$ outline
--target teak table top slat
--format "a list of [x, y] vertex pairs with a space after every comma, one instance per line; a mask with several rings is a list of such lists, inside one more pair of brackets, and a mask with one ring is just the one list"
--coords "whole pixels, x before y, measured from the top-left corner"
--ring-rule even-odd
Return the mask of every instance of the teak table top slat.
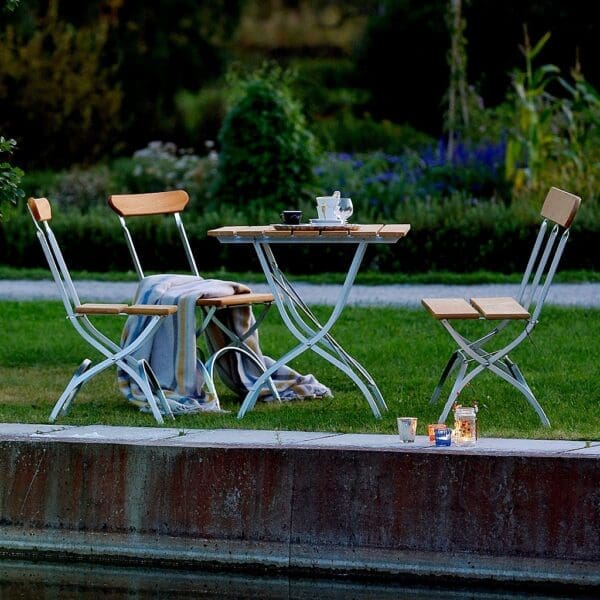
[[390, 240], [404, 237], [410, 230], [410, 224], [363, 224], [354, 229], [330, 229], [326, 227], [311, 229], [293, 228], [289, 230], [277, 229], [271, 225], [259, 226], [226, 226], [208, 231], [208, 236], [219, 238], [224, 241], [229, 238], [265, 238], [299, 240], [321, 239], [325, 238], [332, 241], [339, 240], [358, 240], [381, 239]]

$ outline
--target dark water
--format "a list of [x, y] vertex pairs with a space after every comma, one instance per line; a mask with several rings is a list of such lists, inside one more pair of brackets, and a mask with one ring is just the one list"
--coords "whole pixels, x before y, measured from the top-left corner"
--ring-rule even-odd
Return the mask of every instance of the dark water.
[[39, 599], [69, 600], [74, 599], [97, 600], [169, 599], [244, 600], [392, 600], [457, 600], [461, 599], [486, 600], [547, 600], [559, 598], [574, 598], [575, 596], [553, 596], [533, 594], [516, 591], [487, 591], [483, 589], [414, 586], [322, 580], [251, 576], [237, 574], [207, 573], [155, 569], [115, 568], [77, 563], [68, 564], [34, 563], [19, 561], [0, 561], [0, 600]]

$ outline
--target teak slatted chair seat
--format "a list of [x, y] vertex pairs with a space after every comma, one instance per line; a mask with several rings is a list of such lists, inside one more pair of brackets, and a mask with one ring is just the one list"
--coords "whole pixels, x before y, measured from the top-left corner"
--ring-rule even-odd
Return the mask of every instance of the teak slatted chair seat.
[[[217, 393], [214, 383], [214, 372], [215, 362], [228, 351], [241, 353], [254, 363], [258, 369], [264, 371], [265, 367], [261, 360], [244, 342], [257, 330], [275, 299], [271, 293], [245, 293], [211, 298], [199, 298], [195, 304], [203, 310], [204, 318], [197, 332], [198, 337], [204, 334], [212, 322], [231, 340], [228, 345], [216, 351], [202, 366], [207, 385], [211, 393], [217, 398]], [[125, 219], [135, 217], [162, 216], [173, 216], [191, 273], [196, 277], [201, 278], [180, 213], [184, 210], [189, 201], [189, 196], [183, 189], [162, 192], [134, 194], [111, 195], [107, 203], [118, 216], [137, 275], [141, 281], [145, 276], [130, 230]], [[219, 311], [242, 306], [262, 306], [263, 310], [255, 317], [255, 322], [241, 338], [219, 318]], [[268, 385], [275, 398], [280, 399], [273, 383], [270, 379]]]
[[[153, 336], [164, 318], [177, 312], [177, 307], [171, 305], [157, 306], [117, 304], [111, 303], [81, 303], [60, 248], [49, 224], [52, 217], [50, 202], [44, 198], [29, 198], [28, 207], [36, 229], [36, 233], [58, 289], [69, 320], [80, 336], [104, 356], [104, 360], [93, 366], [89, 359], [83, 360], [52, 410], [49, 421], [54, 422], [58, 416], [66, 414], [79, 390], [89, 379], [113, 365], [118, 366], [128, 373], [141, 389], [157, 422], [162, 424], [164, 422], [156, 400], [157, 396], [166, 415], [173, 419], [173, 414], [152, 370], [146, 361], [137, 361], [132, 355], [142, 344]], [[88, 315], [100, 316], [105, 315], [147, 315], [151, 317], [138, 338], [133, 342], [122, 348], [99, 331], [88, 318]]]
[[[581, 201], [579, 197], [568, 192], [552, 187], [547, 195], [541, 211], [542, 223], [523, 276], [517, 297], [470, 298], [470, 303], [461, 298], [424, 298], [422, 303], [432, 316], [441, 322], [458, 346], [450, 358], [432, 395], [431, 403], [437, 401], [447, 378], [458, 368], [458, 373], [439, 420], [445, 421], [453, 404], [462, 390], [479, 374], [485, 370], [493, 372], [520, 391], [535, 410], [544, 426], [549, 426], [550, 422], [518, 367], [508, 356], [533, 330], [537, 323], [544, 303], [568, 238], [571, 224], [576, 215]], [[474, 341], [470, 341], [456, 330], [451, 323], [463, 320], [499, 321], [497, 325], [485, 335]], [[488, 351], [485, 346], [511, 323], [524, 322], [523, 330], [509, 343], [502, 348]]]

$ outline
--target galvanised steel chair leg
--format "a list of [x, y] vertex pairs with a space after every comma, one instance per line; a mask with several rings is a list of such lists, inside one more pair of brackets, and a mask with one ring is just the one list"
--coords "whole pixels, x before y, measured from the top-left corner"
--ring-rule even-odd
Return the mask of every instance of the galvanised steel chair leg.
[[442, 389], [445, 382], [449, 376], [459, 365], [459, 350], [454, 351], [445, 367], [443, 372], [435, 389], [430, 400], [430, 404], [435, 404], [439, 398]]

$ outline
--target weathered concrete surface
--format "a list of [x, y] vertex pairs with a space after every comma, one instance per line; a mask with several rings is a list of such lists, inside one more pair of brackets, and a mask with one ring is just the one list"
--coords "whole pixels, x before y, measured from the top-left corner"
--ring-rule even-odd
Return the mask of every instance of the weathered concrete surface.
[[600, 587], [600, 443], [511, 440], [481, 440], [477, 449], [431, 448], [421, 436], [414, 445], [400, 445], [396, 436], [348, 435], [309, 432], [188, 431], [182, 436], [177, 429], [27, 426], [0, 426], [0, 552], [13, 556], [71, 558], [130, 564], [153, 562], [186, 568], [190, 565], [309, 573], [438, 578]]

